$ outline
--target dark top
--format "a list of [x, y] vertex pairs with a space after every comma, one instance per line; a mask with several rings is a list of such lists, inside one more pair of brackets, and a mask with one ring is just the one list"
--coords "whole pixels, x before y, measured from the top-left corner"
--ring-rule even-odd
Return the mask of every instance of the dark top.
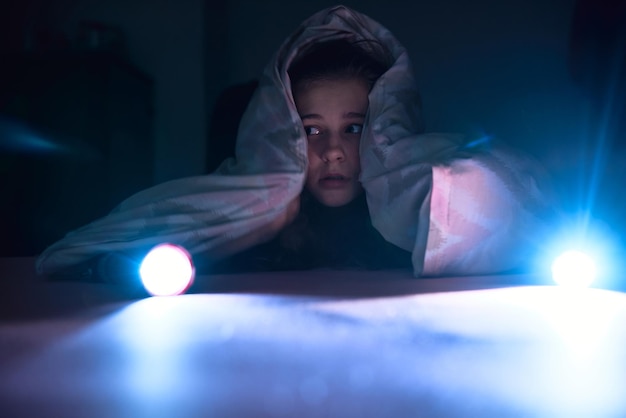
[[348, 204], [340, 207], [328, 207], [321, 204], [305, 191], [301, 197], [300, 213], [294, 221], [269, 242], [259, 245], [214, 264], [210, 269], [212, 273], [229, 273], [259, 271], [304, 270], [322, 268], [345, 269], [360, 269], [375, 270], [379, 269], [412, 268], [411, 253], [401, 249], [386, 241], [372, 225], [364, 193]]

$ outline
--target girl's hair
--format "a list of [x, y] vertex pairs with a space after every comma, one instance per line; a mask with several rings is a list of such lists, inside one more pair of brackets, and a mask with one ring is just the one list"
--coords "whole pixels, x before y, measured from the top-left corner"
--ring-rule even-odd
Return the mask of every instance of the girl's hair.
[[367, 81], [370, 89], [376, 81], [391, 65], [388, 55], [380, 44], [373, 41], [352, 41], [345, 39], [339, 39], [316, 44], [295, 60], [291, 65], [288, 71], [293, 89], [297, 87], [306, 87], [310, 83], [321, 80], [332, 80], [354, 78], [361, 78]]

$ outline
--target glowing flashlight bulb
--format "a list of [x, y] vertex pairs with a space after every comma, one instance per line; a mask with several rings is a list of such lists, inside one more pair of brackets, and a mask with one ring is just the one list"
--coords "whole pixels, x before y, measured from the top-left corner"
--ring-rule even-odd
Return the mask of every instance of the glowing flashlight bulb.
[[187, 251], [178, 246], [170, 244], [161, 244], [151, 249], [141, 263], [139, 271], [142, 282], [146, 290], [153, 296], [170, 296], [182, 294], [187, 290], [194, 280], [195, 274], [195, 270], [190, 256]]
[[557, 257], [552, 265], [552, 273], [554, 281], [559, 285], [573, 287], [587, 287], [595, 280], [596, 274], [596, 266], [594, 260], [588, 255], [580, 251], [575, 250], [571, 250], [563, 253]]

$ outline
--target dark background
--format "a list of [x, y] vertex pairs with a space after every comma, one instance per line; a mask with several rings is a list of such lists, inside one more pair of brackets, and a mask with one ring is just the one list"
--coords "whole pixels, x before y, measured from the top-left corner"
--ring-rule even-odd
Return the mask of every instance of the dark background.
[[[175, 178], [202, 174], [213, 167], [219, 146], [214, 144], [224, 121], [212, 118], [218, 98], [226, 88], [256, 79], [281, 42], [305, 18], [335, 1], [247, 0], [4, 0], [0, 6], [0, 109], [0, 177], [0, 255], [32, 255], [66, 232], [108, 212], [118, 201], [141, 188]], [[531, 153], [548, 167], [571, 208], [594, 203], [594, 214], [611, 222], [622, 217], [623, 152], [620, 137], [624, 95], [624, 43], [625, 2], [613, 0], [511, 0], [365, 1], [343, 1], [388, 27], [409, 50], [422, 93], [425, 125], [428, 131], [450, 131], [493, 136]]]

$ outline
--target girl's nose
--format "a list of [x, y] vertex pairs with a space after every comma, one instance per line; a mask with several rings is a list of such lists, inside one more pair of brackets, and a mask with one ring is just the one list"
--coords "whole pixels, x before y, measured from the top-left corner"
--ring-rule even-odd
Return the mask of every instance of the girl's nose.
[[332, 162], [343, 161], [345, 158], [345, 154], [343, 149], [338, 138], [329, 138], [323, 151], [322, 159], [327, 162]]

